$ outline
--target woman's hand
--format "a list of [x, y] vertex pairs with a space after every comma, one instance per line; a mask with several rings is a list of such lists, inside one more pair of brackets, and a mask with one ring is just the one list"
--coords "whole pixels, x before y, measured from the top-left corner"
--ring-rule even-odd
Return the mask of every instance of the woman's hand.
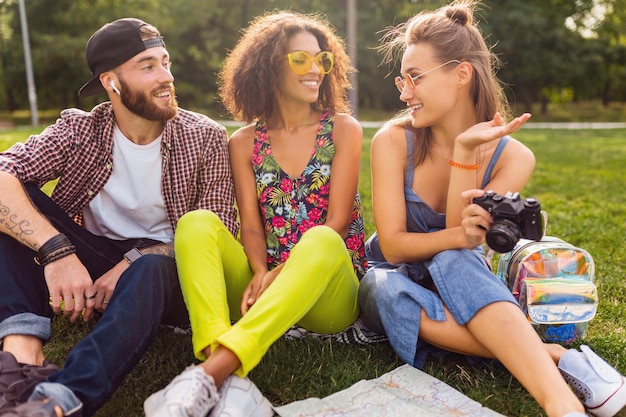
[[515, 118], [505, 125], [500, 113], [496, 112], [493, 119], [489, 121], [479, 123], [471, 127], [456, 137], [456, 145], [473, 152], [475, 148], [485, 143], [499, 139], [506, 135], [510, 135], [518, 130], [531, 117], [530, 113], [525, 113], [520, 116]]
[[277, 267], [271, 271], [265, 271], [255, 274], [249, 283], [242, 295], [241, 307], [240, 308], [242, 316], [246, 314], [249, 309], [258, 299], [261, 295], [270, 285], [275, 279], [281, 268]]
[[482, 244], [485, 240], [487, 230], [490, 228], [493, 219], [490, 213], [479, 205], [472, 202], [472, 198], [482, 197], [485, 191], [478, 189], [466, 190], [461, 194], [465, 207], [462, 212], [462, 226], [464, 231], [467, 244], [467, 248], [473, 248]]

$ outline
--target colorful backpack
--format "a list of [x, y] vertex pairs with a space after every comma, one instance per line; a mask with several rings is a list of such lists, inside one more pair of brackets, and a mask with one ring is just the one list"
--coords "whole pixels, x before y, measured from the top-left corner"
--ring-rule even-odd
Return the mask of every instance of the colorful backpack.
[[497, 276], [506, 284], [520, 304], [527, 317], [543, 341], [561, 343], [567, 345], [584, 338], [588, 324], [596, 315], [598, 300], [597, 288], [593, 282], [595, 272], [594, 261], [589, 253], [556, 237], [545, 236], [539, 241], [521, 239], [511, 252], [501, 254], [496, 272]]

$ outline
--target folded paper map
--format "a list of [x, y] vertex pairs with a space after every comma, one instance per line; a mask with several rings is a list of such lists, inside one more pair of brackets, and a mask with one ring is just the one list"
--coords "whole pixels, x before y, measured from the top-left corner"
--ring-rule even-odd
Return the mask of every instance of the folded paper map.
[[373, 417], [405, 417], [409, 416], [432, 417], [454, 416], [461, 417], [489, 417], [502, 416], [471, 399], [445, 383], [423, 372], [408, 365], [404, 365], [373, 380], [362, 380], [348, 388], [323, 398], [310, 398], [274, 408], [280, 417]]

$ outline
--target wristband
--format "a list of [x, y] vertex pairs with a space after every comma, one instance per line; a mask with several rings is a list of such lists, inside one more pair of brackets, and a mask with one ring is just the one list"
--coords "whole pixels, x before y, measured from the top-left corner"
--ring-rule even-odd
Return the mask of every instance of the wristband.
[[454, 167], [467, 170], [476, 170], [479, 168], [479, 164], [478, 163], [470, 165], [469, 165], [458, 163], [452, 160], [449, 160], [449, 166], [450, 164], [453, 168]]
[[43, 266], [67, 256], [76, 253], [76, 249], [67, 236], [61, 233], [59, 233], [51, 238], [42, 245], [39, 249], [36, 256], [33, 258], [36, 264]]

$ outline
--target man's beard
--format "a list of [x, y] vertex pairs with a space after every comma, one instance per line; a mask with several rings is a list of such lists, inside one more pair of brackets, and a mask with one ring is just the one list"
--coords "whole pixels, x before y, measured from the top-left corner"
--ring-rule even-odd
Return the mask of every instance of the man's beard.
[[178, 104], [175, 97], [175, 91], [174, 86], [171, 86], [171, 105], [165, 108], [161, 108], [152, 101], [152, 95], [144, 92], [132, 89], [129, 84], [125, 83], [124, 80], [120, 79], [121, 87], [122, 87], [120, 96], [122, 102], [127, 109], [136, 115], [148, 120], [164, 122], [171, 119], [177, 115], [178, 109]]

